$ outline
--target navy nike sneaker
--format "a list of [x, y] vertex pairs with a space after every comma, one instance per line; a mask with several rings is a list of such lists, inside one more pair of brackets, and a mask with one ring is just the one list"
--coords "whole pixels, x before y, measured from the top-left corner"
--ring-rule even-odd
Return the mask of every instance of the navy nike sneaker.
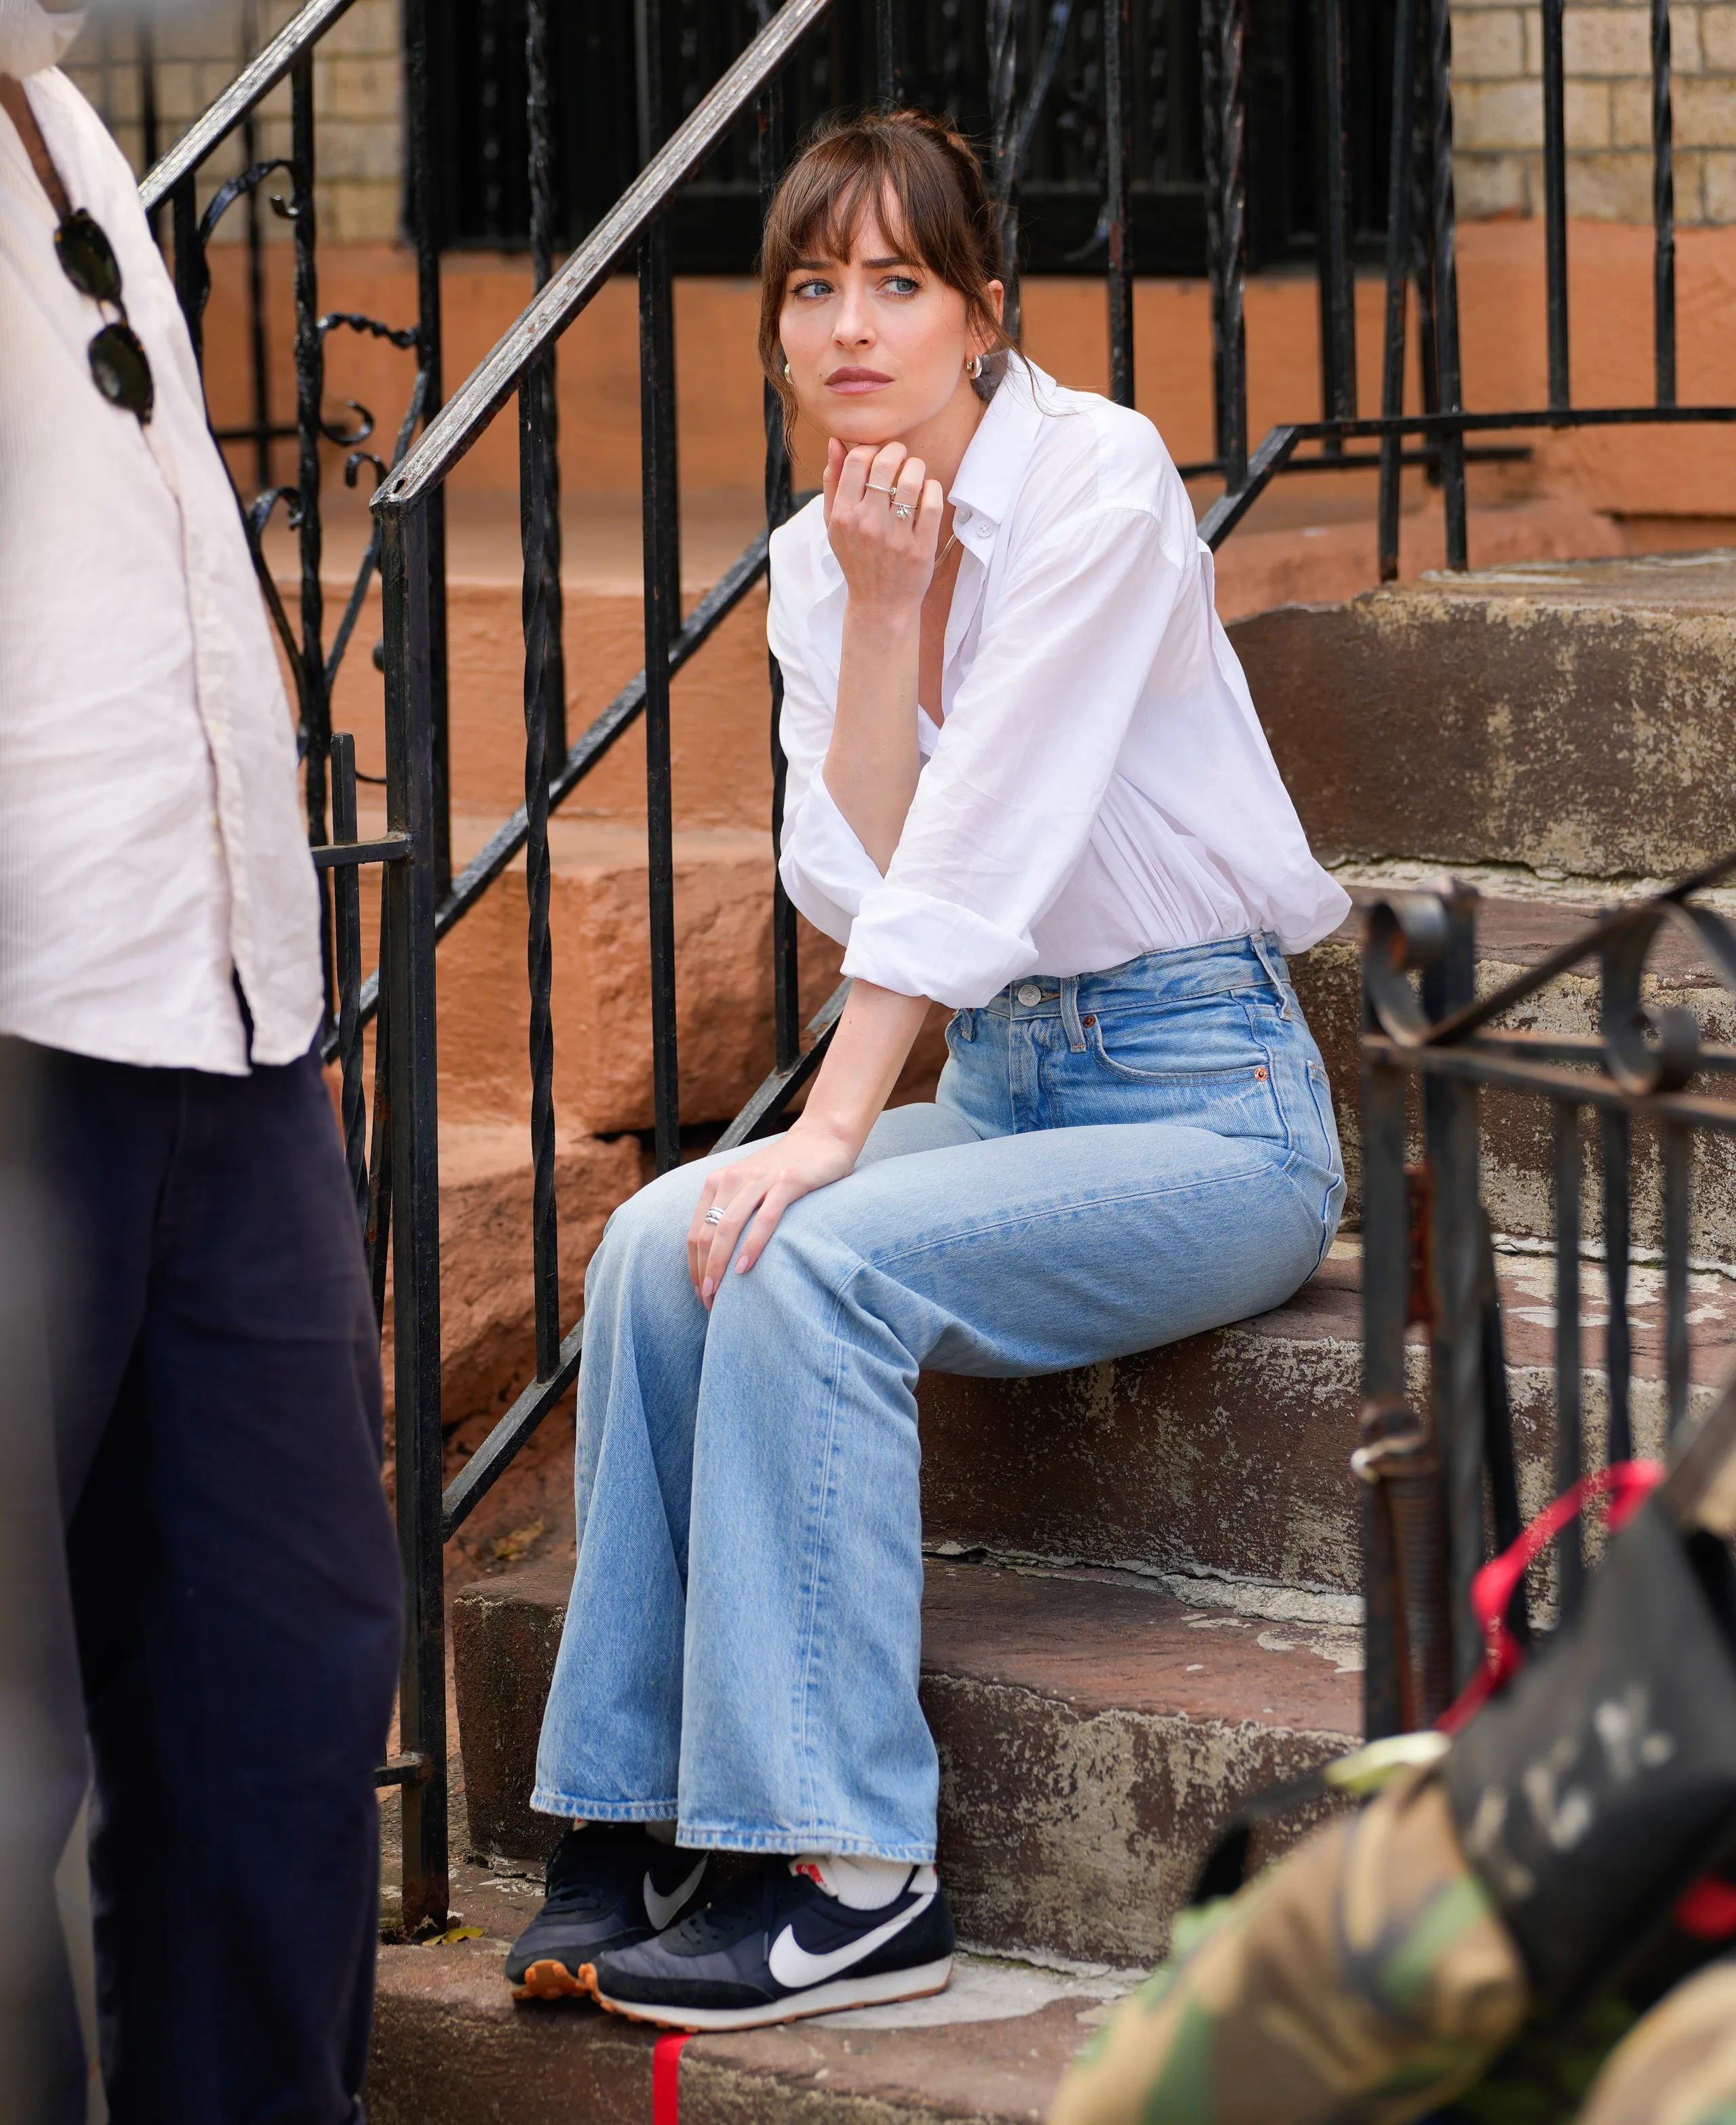
[[641, 1825], [593, 1824], [567, 1827], [546, 1864], [546, 1897], [542, 1911], [513, 1944], [505, 1963], [506, 1976], [518, 1998], [551, 1999], [585, 1994], [580, 1971], [600, 1954], [650, 1939], [689, 1910], [699, 1892], [708, 1863], [705, 1854], [686, 1852], [656, 1840]]
[[877, 1908], [854, 1910], [826, 1892], [808, 1870], [795, 1871], [787, 1859], [774, 1859], [656, 1939], [602, 1952], [586, 1975], [600, 2005], [631, 2018], [697, 2031], [740, 2029], [938, 1992], [948, 1982], [955, 1941], [951, 1917], [933, 1867], [912, 1866], [900, 1892]]

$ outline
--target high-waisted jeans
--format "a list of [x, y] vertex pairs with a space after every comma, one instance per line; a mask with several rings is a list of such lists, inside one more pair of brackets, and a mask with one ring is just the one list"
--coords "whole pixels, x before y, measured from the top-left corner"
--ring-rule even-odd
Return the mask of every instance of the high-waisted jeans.
[[678, 1820], [682, 1845], [766, 1853], [822, 1850], [924, 1863], [934, 1856], [939, 1766], [918, 1701], [922, 1579], [916, 1385], [920, 1369], [1014, 1377], [1071, 1368], [1158, 1345], [1277, 1306], [1310, 1276], [1332, 1242], [1344, 1194], [1326, 1074], [1274, 945], [1251, 938], [1149, 954], [1106, 972], [1064, 979], [1034, 976], [952, 1020], [937, 1101], [887, 1111], [849, 1176], [794, 1202], [751, 1273], [723, 1278], [708, 1316], [689, 1283], [685, 1233], [709, 1160], [665, 1174], [615, 1212], [590, 1268], [577, 1411], [577, 1570], [539, 1746], [534, 1807], [593, 1821]]

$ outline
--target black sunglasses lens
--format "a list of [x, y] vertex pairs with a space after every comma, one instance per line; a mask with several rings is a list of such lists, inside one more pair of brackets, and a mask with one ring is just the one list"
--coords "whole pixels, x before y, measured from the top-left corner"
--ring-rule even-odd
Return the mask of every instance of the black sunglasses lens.
[[154, 403], [154, 385], [148, 357], [136, 335], [124, 323], [111, 323], [96, 334], [89, 346], [90, 369], [98, 389], [111, 403], [134, 414], [142, 422], [149, 420]]
[[67, 277], [81, 293], [99, 301], [115, 303], [120, 300], [122, 282], [120, 270], [106, 233], [85, 209], [78, 209], [60, 223], [55, 234], [56, 249]]

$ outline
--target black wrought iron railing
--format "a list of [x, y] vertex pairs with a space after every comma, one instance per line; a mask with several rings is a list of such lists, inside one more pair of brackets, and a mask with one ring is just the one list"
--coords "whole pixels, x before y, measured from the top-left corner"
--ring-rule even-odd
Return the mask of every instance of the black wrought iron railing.
[[[407, 189], [418, 256], [419, 317], [402, 328], [318, 310], [313, 48], [348, 0], [312, 0], [145, 181], [146, 205], [170, 208], [179, 290], [196, 340], [207, 286], [204, 247], [219, 215], [285, 166], [295, 247], [296, 486], [261, 493], [247, 511], [261, 575], [298, 685], [311, 836], [327, 886], [328, 1056], [341, 1066], [345, 1133], [381, 1308], [391, 1251], [398, 1526], [410, 1604], [401, 1704], [406, 1924], [443, 1916], [447, 1900], [443, 1548], [573, 1383], [585, 1324], [558, 1272], [548, 820], [625, 732], [642, 723], [646, 749], [653, 1106], [659, 1170], [680, 1157], [670, 682], [764, 575], [769, 533], [790, 511], [791, 478], [775, 398], [766, 393], [765, 527], [681, 619], [670, 219], [678, 194], [747, 125], [762, 201], [792, 146], [792, 73], [842, 0], [764, 0], [751, 39], [666, 136], [662, 0], [635, 0], [637, 176], [558, 266], [548, 0], [525, 0], [525, 191], [535, 290], [530, 306], [444, 403], [430, 164], [428, 0], [407, 7]], [[1213, 329], [1214, 455], [1184, 472], [1223, 483], [1200, 528], [1216, 548], [1276, 477], [1307, 469], [1376, 471], [1381, 575], [1397, 572], [1400, 471], [1420, 464], [1442, 487], [1450, 565], [1467, 564], [1466, 462], [1542, 427], [1736, 419], [1736, 408], [1676, 403], [1667, 14], [1654, 41], [1658, 193], [1653, 403], [1578, 408], [1569, 396], [1560, 0], [1545, 0], [1545, 246], [1550, 388], [1546, 408], [1466, 411], [1459, 374], [1448, 0], [1395, 0], [1381, 414], [1358, 414], [1353, 270], [1357, 238], [1346, 0], [1314, 0], [1320, 416], [1274, 427], [1250, 450], [1244, 309], [1249, 249], [1248, 0], [1201, 0], [1202, 165]], [[442, 1494], [439, 1167], [436, 1124], [435, 949], [522, 850], [526, 859], [535, 1376]], [[576, 737], [566, 730], [554, 370], [558, 342], [610, 276], [632, 261], [639, 285], [645, 666]], [[525, 802], [454, 876], [446, 759], [444, 483], [513, 400], [519, 423], [525, 744]], [[1111, 396], [1132, 403], [1135, 227], [1130, 0], [1101, 6], [1102, 243]], [[1003, 208], [1006, 275], [1016, 313], [1021, 162], [1056, 77], [1049, 36], [1020, 39], [1028, 10], [1015, 0], [982, 0], [988, 172]], [[383, 595], [387, 832], [357, 841], [353, 748], [329, 727], [332, 686], [377, 566]], [[822, 1056], [843, 991], [803, 1029], [794, 912], [773, 879], [774, 1067], [719, 1142], [729, 1146], [774, 1128]], [[368, 422], [325, 424], [322, 347], [335, 329], [379, 332], [416, 356], [392, 460], [365, 453]], [[329, 646], [321, 590], [321, 442], [376, 476], [371, 540]], [[285, 78], [290, 82], [293, 142], [286, 164], [255, 163], [197, 212], [196, 172]], [[890, 105], [905, 92], [905, 0], [870, 0], [874, 96]], [[301, 561], [299, 624], [293, 626], [262, 560], [261, 527], [278, 501], [289, 510]], [[361, 967], [359, 864], [382, 864], [380, 965]], [[1413, 298], [1423, 405], [1405, 414], [1404, 387]], [[775, 841], [782, 797], [776, 665], [769, 671]], [[363, 1028], [377, 1014], [370, 1129]], [[1437, 1028], [1415, 1055], [1466, 1054]], [[1440, 1076], [1443, 1062], [1393, 1062]]]
[[[1661, 1209], [1664, 1423], [1672, 1445], [1690, 1418], [1690, 1207], [1696, 1141], [1736, 1133], [1736, 1048], [1708, 1042], [1687, 1008], [1645, 1001], [1647, 959], [1659, 938], [1683, 932], [1724, 989], [1736, 991], [1736, 927], [1696, 897], [1736, 874], [1734, 854], [1653, 896], [1603, 914], [1578, 938], [1491, 993], [1475, 992], [1476, 893], [1449, 879], [1435, 890], [1390, 894], [1365, 910], [1364, 976], [1368, 1027], [1362, 1043], [1364, 1407], [1357, 1464], [1364, 1478], [1362, 1529], [1367, 1618], [1366, 1731], [1371, 1738], [1433, 1725], [1478, 1670], [1484, 1642], [1471, 1604], [1471, 1581], [1491, 1551], [1506, 1548], [1520, 1533], [1520, 1482], [1491, 1236], [1480, 1190], [1480, 1095], [1493, 1088], [1544, 1101], [1552, 1116], [1555, 1292], [1551, 1493], [1566, 1492], [1584, 1473], [1586, 1374], [1596, 1361], [1585, 1345], [1581, 1283], [1585, 1254], [1583, 1116], [1594, 1116], [1600, 1167], [1607, 1419], [1597, 1451], [1611, 1465], [1635, 1453], [1631, 1270], [1635, 1127], [1655, 1135]], [[1513, 1029], [1501, 1022], [1569, 970], [1593, 964], [1599, 973], [1602, 1034], [1595, 1039]], [[1577, 1520], [1554, 1540], [1554, 1593], [1560, 1617], [1570, 1617], [1580, 1598], [1585, 1564]], [[1425, 1326], [1427, 1388], [1418, 1392], [1407, 1376], [1407, 1326]], [[1418, 1089], [1423, 1161], [1406, 1166], [1413, 1084]], [[1509, 1621], [1522, 1639], [1530, 1627], [1524, 1585]]]
[[[293, 229], [296, 481], [239, 499], [258, 577], [294, 683], [308, 832], [320, 879], [329, 1056], [339, 1062], [346, 1152], [369, 1256], [377, 1310], [383, 1319], [388, 1246], [393, 1247], [396, 1423], [394, 1481], [410, 1608], [396, 1755], [378, 1775], [404, 1793], [404, 1911], [407, 1925], [445, 1912], [447, 1893], [443, 1614], [437, 1511], [440, 1475], [437, 1306], [423, 1297], [437, 1285], [438, 1223], [414, 1208], [432, 1196], [433, 1169], [421, 1161], [435, 1134], [431, 940], [414, 919], [433, 885], [449, 874], [445, 794], [445, 525], [438, 497], [424, 520], [426, 629], [415, 728], [387, 726], [387, 832], [359, 836], [355, 749], [350, 735], [332, 731], [332, 693], [379, 563], [379, 535], [370, 537], [336, 627], [327, 641], [322, 572], [321, 447], [344, 448], [346, 480], [384, 477], [441, 403], [439, 260], [429, 234], [417, 241], [419, 314], [405, 326], [318, 308], [314, 53], [351, 0], [310, 0], [146, 175], [139, 191], [148, 214], [168, 210], [176, 293], [202, 363], [202, 321], [212, 282], [207, 249], [222, 218], [242, 200], [254, 215], [261, 189], [282, 173], [271, 205]], [[333, 331], [363, 332], [403, 349], [415, 359], [389, 463], [368, 450], [374, 416], [358, 406], [348, 426], [328, 421], [324, 407], [324, 343]], [[360, 869], [382, 867], [381, 956], [392, 977], [375, 1046], [371, 1131], [365, 1085], [365, 1010]], [[261, 270], [255, 225], [248, 257], [256, 418], [250, 426], [219, 439], [252, 442], [261, 483], [270, 482], [270, 445], [278, 434], [265, 393]], [[409, 0], [407, 187], [413, 224], [428, 130], [419, 0]], [[280, 503], [297, 539], [300, 582], [294, 621], [280, 595], [262, 545], [266, 525]], [[260, 105], [285, 81], [290, 95], [290, 153], [256, 160], [252, 142]], [[241, 142], [244, 167], [200, 202], [200, 172], [232, 139]], [[393, 1201], [413, 1206], [393, 1231]]]

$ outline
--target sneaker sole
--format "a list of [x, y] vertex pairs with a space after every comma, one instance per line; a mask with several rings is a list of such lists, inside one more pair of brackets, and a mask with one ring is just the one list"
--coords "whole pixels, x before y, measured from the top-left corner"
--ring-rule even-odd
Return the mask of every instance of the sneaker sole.
[[521, 1981], [511, 1987], [512, 1996], [518, 2000], [551, 2000], [590, 1997], [590, 1987], [585, 1982], [591, 1970], [590, 1964], [582, 1965], [578, 1977], [557, 1959], [537, 1960], [528, 1966]]
[[599, 1990], [594, 1965], [582, 1964], [579, 1976], [584, 1987], [605, 2010], [630, 2020], [696, 2033], [747, 2029], [859, 2008], [899, 2002], [931, 1995], [944, 1990], [951, 1977], [952, 1957], [925, 1965], [854, 1979], [846, 1977], [757, 2008], [696, 2009], [613, 1999]]

